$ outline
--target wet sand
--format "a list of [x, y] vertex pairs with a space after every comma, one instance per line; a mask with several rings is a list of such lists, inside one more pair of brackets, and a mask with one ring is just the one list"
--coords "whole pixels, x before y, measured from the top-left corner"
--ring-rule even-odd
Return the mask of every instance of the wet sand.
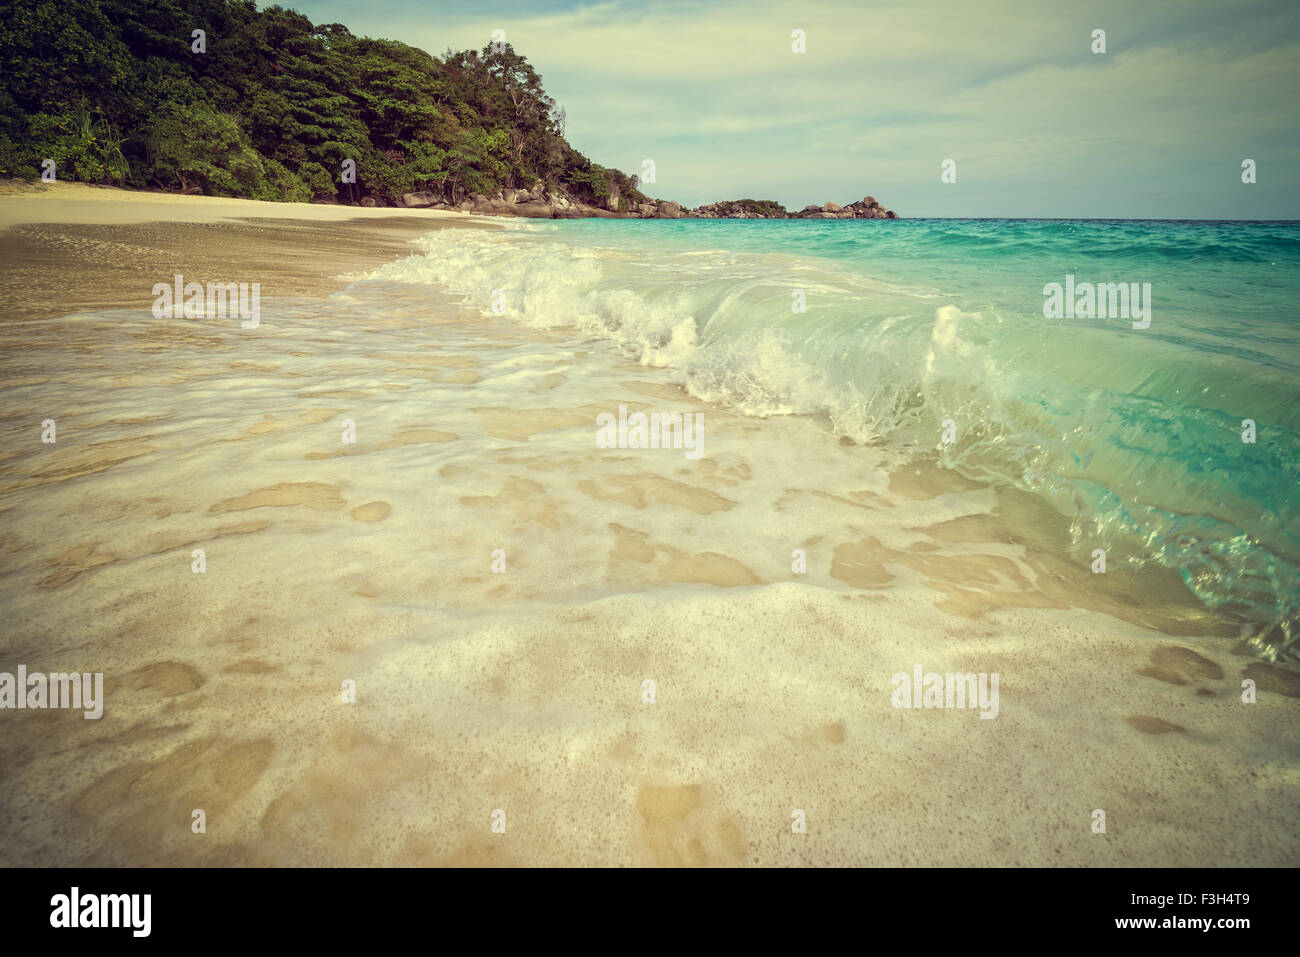
[[422, 233], [454, 223], [459, 228], [500, 228], [487, 220], [434, 210], [365, 209], [326, 205], [280, 204], [99, 189], [80, 184], [16, 185], [0, 189], [0, 296], [3, 321], [58, 317], [74, 312], [110, 308], [130, 308], [151, 300], [150, 288], [178, 273], [205, 282], [260, 282], [263, 296], [324, 296], [340, 288], [339, 276], [362, 272], [410, 252], [407, 242]]
[[[458, 217], [365, 217], [363, 221], [135, 223], [25, 226], [26, 206], [4, 233], [0, 290], [27, 290], [1, 310], [0, 584], [5, 621], [0, 671], [103, 671], [107, 703], [98, 722], [67, 711], [0, 711], [0, 864], [219, 865], [1293, 865], [1300, 859], [1300, 678], [1256, 659], [1231, 622], [1202, 610], [1171, 572], [1091, 571], [1066, 557], [1067, 521], [1028, 496], [834, 438], [809, 417], [755, 419], [695, 400], [604, 343], [469, 312], [423, 288], [337, 280], [409, 252], [405, 239]], [[154, 320], [146, 293], [170, 274], [263, 282], [263, 324], [251, 331], [228, 319]], [[704, 452], [597, 448], [595, 418], [618, 409], [705, 414]], [[892, 677], [919, 664], [928, 672], [999, 673], [1000, 712], [892, 707]], [[179, 203], [174, 215], [201, 220], [215, 213]], [[58, 443], [40, 442], [43, 420], [57, 420]], [[1245, 679], [1258, 686], [1257, 702], [1242, 703]], [[207, 833], [193, 833], [194, 810], [205, 811]]]

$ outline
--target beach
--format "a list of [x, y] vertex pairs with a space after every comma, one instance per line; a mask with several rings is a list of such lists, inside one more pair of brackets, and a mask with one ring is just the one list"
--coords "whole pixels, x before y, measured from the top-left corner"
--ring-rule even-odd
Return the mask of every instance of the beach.
[[[664, 263], [743, 259], [733, 246], [682, 244], [653, 264], [616, 246], [599, 260], [569, 227], [430, 211], [273, 204], [62, 186], [0, 194], [1, 312], [0, 572], [5, 616], [0, 671], [103, 673], [103, 717], [67, 710], [10, 710], [0, 717], [0, 861], [3, 865], [1293, 866], [1300, 857], [1300, 676], [1264, 656], [1243, 619], [1206, 607], [1171, 566], [1114, 559], [1104, 575], [1077, 558], [1070, 519], [972, 454], [958, 470], [943, 452], [882, 440], [848, 413], [777, 391], [747, 353], [746, 378], [714, 365], [679, 374], [705, 337], [671, 310], [644, 336], [631, 319], [646, 307], [615, 270], [658, 266], [647, 289], [680, 280]], [[261, 318], [156, 316], [154, 284], [185, 280], [260, 283]], [[998, 676], [996, 706], [898, 707], [898, 680], [921, 673]], [[598, 420], [637, 415], [699, 417], [698, 449], [600, 443]], [[958, 321], [937, 294], [917, 321], [933, 367], [950, 368], [965, 356], [940, 348]], [[599, 297], [628, 308], [608, 335], [585, 321], [535, 321], [552, 299], [560, 317]], [[499, 264], [545, 263], [510, 287]], [[725, 296], [764, 296], [761, 278]], [[840, 295], [829, 272], [806, 285]]]

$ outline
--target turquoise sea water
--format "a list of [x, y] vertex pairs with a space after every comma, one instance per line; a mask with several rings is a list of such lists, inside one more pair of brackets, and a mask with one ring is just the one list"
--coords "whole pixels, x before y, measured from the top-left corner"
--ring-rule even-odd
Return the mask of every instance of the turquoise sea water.
[[[825, 418], [830, 432], [939, 460], [972, 476], [1006, 481], [1040, 494], [1071, 519], [1079, 554], [1106, 547], [1109, 561], [1156, 562], [1176, 569], [1199, 599], [1271, 633], [1274, 648], [1300, 645], [1300, 498], [1300, 223], [1008, 220], [687, 220], [669, 221], [590, 220], [520, 224], [466, 240], [463, 231], [441, 231], [420, 240], [426, 253], [388, 270], [389, 278], [444, 283], [477, 305], [541, 327], [575, 325], [588, 334], [613, 339], [644, 364], [670, 368], [691, 393], [753, 415], [810, 414]], [[1150, 284], [1150, 327], [1139, 329], [1126, 317], [1045, 319], [1045, 284], [1065, 283], [1068, 274], [1078, 283]], [[1255, 442], [1243, 442], [1244, 420], [1254, 421]]]

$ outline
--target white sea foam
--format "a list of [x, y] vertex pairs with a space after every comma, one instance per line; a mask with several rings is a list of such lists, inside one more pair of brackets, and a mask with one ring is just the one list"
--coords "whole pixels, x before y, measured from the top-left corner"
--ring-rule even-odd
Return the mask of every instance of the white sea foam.
[[[876, 280], [856, 262], [762, 251], [751, 246], [720, 252], [702, 251], [670, 233], [625, 229], [597, 243], [589, 229], [574, 236], [553, 225], [465, 235], [439, 231], [419, 238], [422, 253], [377, 269], [368, 279], [448, 288], [470, 306], [536, 329], [562, 329], [610, 341], [643, 366], [662, 369], [690, 395], [758, 418], [808, 413], [825, 421], [838, 435], [911, 453], [939, 453], [949, 467], [1033, 490], [1055, 509], [1073, 516], [1076, 545], [1083, 555], [1098, 542], [1124, 550], [1135, 563], [1154, 562], [1177, 569], [1208, 605], [1229, 606], [1266, 627], [1279, 622], [1289, 630], [1300, 599], [1300, 548], [1281, 522], [1259, 519], [1277, 477], [1265, 473], [1240, 485], [1216, 481], [1202, 466], [1223, 452], [1221, 410], [1184, 409], [1185, 379], [1200, 382], [1215, 361], [1198, 353], [1175, 360], [1159, 342], [1138, 341], [1118, 353], [1102, 340], [1115, 331], [1089, 327], [1062, 332], [986, 303], [977, 308], [945, 297], [937, 289]], [[1167, 423], [1176, 414], [1198, 423], [1181, 449], [1171, 449]], [[1100, 365], [1084, 358], [1092, 352], [1115, 357]], [[792, 292], [802, 296], [806, 311], [793, 311]]]

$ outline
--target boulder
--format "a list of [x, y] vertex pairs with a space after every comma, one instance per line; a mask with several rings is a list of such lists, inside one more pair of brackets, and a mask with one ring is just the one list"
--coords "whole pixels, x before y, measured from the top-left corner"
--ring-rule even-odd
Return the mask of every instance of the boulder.
[[360, 206], [368, 208], [373, 208], [377, 206], [377, 201], [373, 198], [368, 196], [362, 198], [360, 201]]
[[437, 201], [437, 197], [433, 194], [428, 192], [411, 192], [402, 195], [402, 202], [405, 207], [410, 208], [423, 208], [431, 206]]
[[658, 204], [657, 215], [662, 218], [670, 218], [672, 219], [681, 218], [683, 214], [680, 203], [673, 201], [663, 201]]
[[873, 196], [867, 196], [861, 201], [861, 205], [869, 207], [873, 207], [879, 205]]
[[528, 202], [520, 203], [512, 207], [512, 212], [517, 215], [529, 218], [553, 218], [553, 211], [550, 206], [542, 202], [530, 201]]
[[843, 207], [838, 204], [831, 202], [826, 202], [822, 208], [827, 212], [837, 213], [842, 211]]
[[811, 204], [803, 208], [802, 212], [806, 214], [823, 211], [822, 207], [815, 204]]
[[520, 190], [512, 188], [506, 188], [501, 191], [503, 201], [513, 205], [520, 201], [521, 197], [525, 194]]

